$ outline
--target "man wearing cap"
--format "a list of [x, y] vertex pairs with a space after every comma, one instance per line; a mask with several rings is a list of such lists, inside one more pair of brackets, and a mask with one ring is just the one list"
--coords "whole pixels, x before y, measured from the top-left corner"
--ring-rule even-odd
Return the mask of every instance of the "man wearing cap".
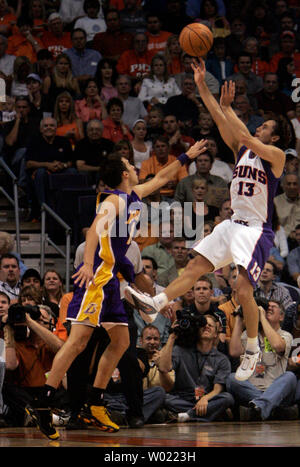
[[21, 279], [21, 288], [28, 286], [34, 287], [38, 289], [41, 289], [42, 285], [42, 279], [39, 273], [36, 269], [30, 268], [26, 270]]
[[42, 39], [45, 46], [52, 54], [55, 59], [59, 54], [72, 47], [72, 43], [71, 39], [70, 32], [64, 32], [63, 23], [62, 19], [59, 13], [55, 12], [49, 15], [48, 22], [48, 31], [44, 32]]
[[290, 172], [298, 173], [299, 167], [299, 156], [296, 150], [290, 148], [285, 151], [286, 156], [285, 171], [287, 173], [292, 173]]
[[296, 52], [296, 37], [294, 32], [288, 30], [284, 30], [280, 37], [280, 51], [274, 54], [270, 61], [270, 71], [277, 72], [279, 60], [285, 57], [291, 58], [290, 57], [294, 59], [295, 67], [295, 73], [298, 78], [300, 78], [300, 52]]

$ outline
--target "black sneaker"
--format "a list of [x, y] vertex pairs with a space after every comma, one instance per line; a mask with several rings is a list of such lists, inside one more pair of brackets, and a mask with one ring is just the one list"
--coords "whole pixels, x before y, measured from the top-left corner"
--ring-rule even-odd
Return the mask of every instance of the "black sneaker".
[[37, 426], [41, 432], [51, 440], [57, 440], [60, 436], [58, 431], [55, 428], [52, 423], [52, 415], [50, 409], [36, 409], [29, 405], [28, 404], [25, 408], [26, 413], [30, 416]]

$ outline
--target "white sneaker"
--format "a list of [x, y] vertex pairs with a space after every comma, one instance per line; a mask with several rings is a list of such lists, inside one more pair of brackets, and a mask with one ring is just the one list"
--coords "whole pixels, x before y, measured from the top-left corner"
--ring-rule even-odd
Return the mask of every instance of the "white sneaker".
[[136, 290], [129, 286], [128, 285], [125, 289], [124, 293], [126, 298], [129, 302], [133, 301], [136, 307], [137, 308], [141, 310], [145, 313], [150, 315], [160, 312], [159, 308], [155, 303], [152, 297], [149, 295], [145, 293], [137, 292]]
[[245, 355], [244, 353], [243, 359], [235, 374], [235, 379], [240, 381], [244, 381], [249, 379], [254, 372], [256, 367], [256, 365], [261, 358], [261, 351], [259, 350], [260, 351], [254, 353], [250, 351], [246, 350]]

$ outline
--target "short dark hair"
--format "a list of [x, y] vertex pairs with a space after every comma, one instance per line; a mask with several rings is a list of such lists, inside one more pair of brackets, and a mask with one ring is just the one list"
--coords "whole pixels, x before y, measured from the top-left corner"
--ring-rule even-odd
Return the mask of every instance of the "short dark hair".
[[116, 97], [113, 97], [108, 101], [107, 106], [107, 112], [109, 113], [113, 105], [118, 106], [121, 108], [123, 114], [124, 108], [124, 106], [122, 100]]
[[83, 9], [86, 14], [89, 7], [93, 7], [98, 8], [98, 12], [100, 9], [100, 7], [99, 0], [85, 0], [83, 5]]
[[200, 281], [207, 282], [209, 285], [211, 290], [213, 290], [213, 284], [212, 282], [207, 276], [203, 275], [199, 277], [196, 282]]
[[3, 296], [7, 299], [8, 303], [9, 305], [10, 303], [10, 299], [9, 295], [2, 291], [0, 291], [0, 296]]
[[142, 330], [141, 334], [141, 338], [143, 338], [145, 331], [145, 330], [150, 329], [156, 330], [158, 333], [160, 337], [159, 329], [156, 326], [152, 324], [149, 324], [145, 326], [144, 327]]
[[124, 163], [120, 154], [116, 153], [110, 153], [103, 164], [100, 168], [100, 177], [104, 184], [111, 188], [115, 188], [121, 184], [122, 180], [122, 175], [124, 171], [128, 171]]
[[85, 38], [87, 38], [87, 34], [85, 30], [81, 28], [76, 28], [72, 30], [71, 33], [71, 39], [72, 39], [75, 33], [78, 32], [82, 32], [84, 34]]
[[16, 260], [18, 266], [19, 268], [19, 260], [14, 254], [10, 253], [5, 253], [7, 254], [2, 255], [0, 259], [0, 267], [2, 264], [2, 260], [5, 259], [12, 259]]
[[142, 261], [143, 259], [148, 260], [152, 262], [153, 269], [156, 270], [158, 269], [158, 265], [155, 259], [149, 256], [142, 256]]
[[250, 53], [246, 52], [240, 52], [237, 58], [237, 62], [238, 64], [241, 57], [246, 57], [250, 58], [252, 64], [253, 60], [252, 55]]

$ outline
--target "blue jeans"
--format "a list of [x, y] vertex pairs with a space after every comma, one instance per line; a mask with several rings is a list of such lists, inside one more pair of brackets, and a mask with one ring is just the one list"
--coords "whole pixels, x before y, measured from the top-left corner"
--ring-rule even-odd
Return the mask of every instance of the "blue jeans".
[[290, 406], [294, 404], [297, 379], [294, 373], [287, 371], [273, 381], [273, 383], [264, 391], [257, 389], [250, 381], [239, 381], [235, 379], [235, 373], [233, 373], [229, 376], [226, 384], [228, 392], [232, 394], [238, 403], [242, 405], [247, 405], [251, 401], [261, 409], [261, 416], [264, 421], [270, 416], [273, 409], [280, 406]]
[[[153, 413], [163, 405], [164, 400], [165, 396], [165, 390], [161, 387], [158, 386], [147, 389], [145, 389], [143, 393], [143, 415], [146, 423]], [[105, 393], [104, 397], [107, 404], [108, 409], [115, 410], [120, 412], [124, 414], [128, 411], [128, 407], [124, 393], [112, 394]]]
[[174, 394], [166, 394], [164, 406], [169, 410], [176, 413], [185, 412], [189, 415], [191, 421], [198, 421], [209, 422], [217, 419], [228, 408], [232, 407], [234, 404], [234, 400], [231, 394], [227, 392], [223, 392], [213, 397], [213, 398], [208, 401], [207, 412], [205, 417], [198, 417], [194, 408], [196, 402], [194, 398], [183, 398], [182, 396]]

